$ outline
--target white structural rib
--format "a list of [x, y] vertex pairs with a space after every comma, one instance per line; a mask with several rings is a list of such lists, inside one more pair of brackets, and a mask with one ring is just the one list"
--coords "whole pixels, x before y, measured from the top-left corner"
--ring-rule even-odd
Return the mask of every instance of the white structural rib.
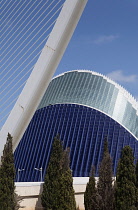
[[66, 1], [63, 7], [55, 25], [51, 33], [33, 70], [27, 82], [16, 103], [7, 120], [1, 130], [0, 135], [0, 154], [1, 156], [5, 144], [8, 132], [13, 136], [13, 150], [15, 150], [27, 127], [42, 98], [55, 71], [69, 42], [72, 35], [78, 22], [80, 17], [87, 2], [87, 0], [66, 0]]

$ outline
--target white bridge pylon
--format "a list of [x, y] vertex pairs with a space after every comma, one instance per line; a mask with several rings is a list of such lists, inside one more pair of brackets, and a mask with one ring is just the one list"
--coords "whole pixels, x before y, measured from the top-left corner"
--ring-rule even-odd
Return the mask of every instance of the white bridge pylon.
[[34, 67], [33, 71], [28, 79], [26, 84], [19, 97], [8, 118], [2, 128], [0, 132], [0, 157], [2, 153], [7, 138], [7, 134], [10, 133], [13, 138], [13, 150], [15, 150], [26, 129], [42, 98], [51, 80], [60, 61], [69, 42], [79, 20], [87, 2], [87, 0], [66, 0], [53, 29], [43, 49], [39, 58]]

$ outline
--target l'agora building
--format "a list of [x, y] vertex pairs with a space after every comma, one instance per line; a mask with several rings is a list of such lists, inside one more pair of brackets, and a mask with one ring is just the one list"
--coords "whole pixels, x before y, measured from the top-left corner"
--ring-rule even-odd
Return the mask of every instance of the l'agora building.
[[134, 153], [135, 161], [138, 159], [138, 103], [124, 88], [105, 76], [92, 71], [82, 70], [74, 70], [62, 74], [53, 78], [48, 87], [27, 129], [14, 154], [15, 158], [15, 165], [16, 169], [24, 169], [20, 175], [20, 182], [32, 182], [40, 181], [40, 172], [33, 168], [43, 168], [42, 177], [44, 178], [50, 155], [52, 143], [55, 136], [59, 134], [65, 148], [69, 147], [70, 149], [71, 169], [74, 177], [88, 177], [90, 173], [91, 167], [93, 164], [96, 168], [96, 176], [98, 176], [98, 169], [103, 153], [103, 145], [105, 137], [107, 137], [109, 150], [113, 163], [113, 171], [115, 176], [118, 160], [119, 160], [122, 148], [126, 145], [130, 145]]

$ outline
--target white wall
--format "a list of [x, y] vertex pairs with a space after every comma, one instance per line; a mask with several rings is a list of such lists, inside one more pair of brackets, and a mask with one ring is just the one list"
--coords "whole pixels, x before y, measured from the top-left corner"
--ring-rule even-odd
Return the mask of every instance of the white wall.
[[[22, 209], [27, 210], [38, 210], [43, 209], [41, 205], [41, 200], [40, 196], [42, 191], [43, 185], [43, 183], [37, 182], [17, 182], [16, 184], [15, 182], [16, 188], [16, 193], [21, 196], [22, 196], [23, 199], [21, 203], [21, 207], [22, 206], [25, 208], [20, 208], [20, 210]], [[75, 195], [76, 201], [77, 206], [79, 206], [81, 210], [84, 210], [84, 194], [86, 187], [86, 185], [89, 179], [88, 177], [74, 177], [73, 180], [73, 186], [75, 191]]]

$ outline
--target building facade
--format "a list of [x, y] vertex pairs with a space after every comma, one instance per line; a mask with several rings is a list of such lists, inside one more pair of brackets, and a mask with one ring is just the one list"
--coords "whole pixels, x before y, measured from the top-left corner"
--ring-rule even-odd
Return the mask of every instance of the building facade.
[[21, 181], [40, 181], [41, 177], [44, 178], [49, 160], [53, 140], [56, 135], [59, 134], [65, 148], [70, 147], [71, 169], [74, 177], [89, 177], [91, 166], [94, 165], [96, 169], [96, 176], [98, 176], [98, 168], [102, 158], [103, 152], [103, 146], [105, 137], [107, 137], [109, 150], [113, 163], [113, 171], [115, 176], [118, 160], [119, 160], [122, 148], [126, 145], [130, 145], [134, 153], [135, 161], [138, 159], [138, 102], [122, 87], [105, 76], [92, 71], [80, 70], [73, 71], [70, 71], [53, 78], [46, 91], [27, 129], [14, 154], [15, 158], [15, 167], [18, 172], [17, 175], [16, 180]]

